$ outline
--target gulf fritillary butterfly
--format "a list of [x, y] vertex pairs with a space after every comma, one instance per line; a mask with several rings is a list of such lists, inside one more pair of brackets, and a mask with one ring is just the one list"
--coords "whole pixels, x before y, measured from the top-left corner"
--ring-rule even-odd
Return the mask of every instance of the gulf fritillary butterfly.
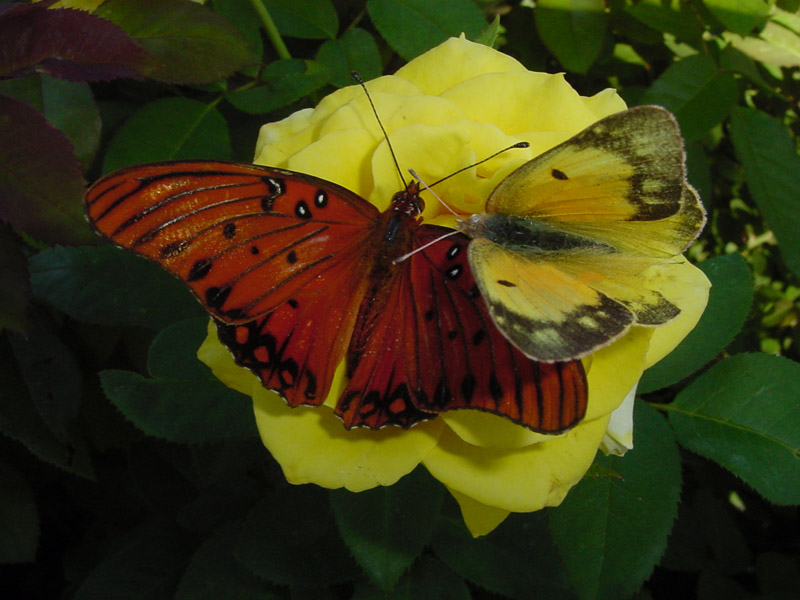
[[[475, 409], [497, 414], [538, 432], [561, 432], [576, 424], [586, 413], [587, 381], [581, 361], [545, 363], [531, 360], [509, 343], [492, 323], [467, 260], [468, 237], [460, 233], [438, 240], [451, 229], [421, 224], [422, 201], [416, 181], [395, 196], [385, 213], [346, 188], [309, 175], [280, 169], [213, 161], [179, 161], [129, 167], [100, 178], [86, 193], [87, 214], [95, 229], [118, 245], [153, 260], [186, 283], [216, 321], [220, 340], [230, 349], [237, 363], [253, 371], [267, 388], [277, 391], [292, 406], [322, 404], [328, 396], [337, 365], [344, 359], [348, 382], [334, 410], [347, 427], [409, 426], [451, 409]], [[433, 241], [430, 245], [397, 264], [392, 260]]]

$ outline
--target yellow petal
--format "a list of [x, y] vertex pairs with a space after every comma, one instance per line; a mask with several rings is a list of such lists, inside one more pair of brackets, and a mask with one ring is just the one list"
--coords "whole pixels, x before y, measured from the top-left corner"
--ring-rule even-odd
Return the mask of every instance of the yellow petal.
[[[396, 72], [394, 76], [412, 82], [425, 94], [438, 95], [462, 81], [487, 73], [500, 73], [516, 71], [525, 71], [525, 67], [511, 57], [487, 46], [468, 41], [462, 38], [452, 38], [411, 61]], [[481, 96], [487, 91], [483, 90]]]
[[278, 167], [285, 167], [287, 159], [306, 146], [314, 140], [314, 130], [310, 125], [310, 120], [313, 113], [313, 109], [305, 109], [296, 112], [280, 121], [263, 125], [260, 130], [256, 145], [254, 164]]
[[510, 136], [525, 131], [577, 133], [603, 116], [594, 114], [586, 105], [583, 98], [559, 75], [523, 71], [510, 73], [490, 73], [466, 80], [443, 93], [443, 97], [461, 106], [468, 118], [476, 121], [494, 123]]
[[370, 134], [366, 130], [356, 129], [332, 133], [310, 144], [290, 157], [285, 166], [290, 170], [307, 173], [342, 186], [355, 193], [361, 195], [372, 186], [371, 164], [369, 158], [375, 143]]
[[591, 422], [584, 422], [561, 437], [520, 449], [494, 449], [477, 447], [466, 443], [448, 428], [444, 429], [437, 445], [424, 459], [423, 463], [433, 476], [450, 488], [482, 504], [512, 512], [528, 512], [559, 504], [573, 485], [579, 481], [591, 464], [607, 426], [608, 416]]
[[655, 328], [646, 357], [645, 368], [651, 366], [668, 354], [677, 346], [696, 325], [706, 307], [711, 284], [704, 273], [681, 257], [676, 257], [676, 263], [659, 267], [658, 276], [649, 278], [648, 285], [659, 292], [668, 300], [680, 308], [681, 312], [677, 317], [665, 325]]
[[488, 534], [501, 524], [510, 513], [508, 511], [482, 504], [463, 494], [451, 489], [447, 489], [458, 502], [464, 522], [473, 537], [479, 537]]
[[421, 423], [409, 430], [391, 427], [375, 431], [363, 429], [346, 430], [341, 422], [327, 406], [312, 408], [301, 407], [292, 409], [276, 394], [263, 388], [256, 390], [253, 396], [256, 420], [263, 443], [282, 468], [287, 481], [294, 484], [314, 483], [327, 488], [345, 488], [355, 493], [381, 485], [391, 485], [403, 476], [411, 472], [435, 446], [443, 425], [437, 420]]
[[209, 367], [215, 376], [227, 386], [247, 395], [251, 395], [254, 389], [261, 386], [260, 382], [254, 374], [245, 368], [236, 364], [230, 352], [219, 340], [213, 320], [209, 320], [207, 331], [207, 336], [197, 352], [198, 359]]
[[590, 368], [588, 369], [587, 378], [589, 386], [589, 401], [587, 409], [586, 420], [591, 420], [601, 416], [608, 415], [620, 405], [633, 386], [639, 381], [645, 367], [645, 358], [654, 328], [633, 327], [623, 338], [593, 354]]

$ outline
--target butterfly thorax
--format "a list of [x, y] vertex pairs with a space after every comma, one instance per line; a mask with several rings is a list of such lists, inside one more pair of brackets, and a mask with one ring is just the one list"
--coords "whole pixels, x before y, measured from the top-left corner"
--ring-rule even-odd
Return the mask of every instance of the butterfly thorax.
[[460, 229], [471, 237], [482, 237], [508, 248], [522, 250], [529, 252], [551, 252], [584, 249], [600, 250], [613, 253], [615, 249], [588, 237], [566, 232], [549, 223], [526, 217], [496, 214], [475, 214], [465, 221], [460, 221]]

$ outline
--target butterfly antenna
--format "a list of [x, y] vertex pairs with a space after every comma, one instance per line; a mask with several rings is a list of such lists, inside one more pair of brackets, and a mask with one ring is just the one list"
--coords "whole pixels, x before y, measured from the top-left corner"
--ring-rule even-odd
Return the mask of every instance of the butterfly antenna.
[[430, 188], [421, 178], [415, 170], [409, 168], [409, 173], [437, 200], [443, 206], [450, 212], [457, 217], [461, 215], [455, 211]]
[[364, 91], [372, 109], [379, 126], [383, 134], [388, 146], [399, 176], [403, 184], [405, 189], [407, 186], [388, 135], [382, 123], [372, 99], [367, 89], [364, 81], [356, 71], [351, 71], [351, 75]]
[[477, 162], [457, 170], [427, 186], [424, 186], [428, 189], [435, 186], [452, 177], [458, 174], [481, 164], [511, 149], [524, 148], [529, 148], [529, 143], [525, 141], [521, 141], [499, 151]]
[[397, 264], [406, 260], [415, 254], [436, 243], [437, 243], [441, 240], [461, 232], [454, 229], [448, 233], [441, 236], [417, 248], [412, 251], [394, 259], [392, 263]]

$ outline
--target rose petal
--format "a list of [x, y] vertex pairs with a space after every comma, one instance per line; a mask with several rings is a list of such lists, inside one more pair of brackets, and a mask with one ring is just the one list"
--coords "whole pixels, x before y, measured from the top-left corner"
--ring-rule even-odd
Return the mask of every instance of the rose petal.
[[461, 106], [470, 120], [492, 123], [511, 136], [526, 131], [553, 132], [566, 132], [572, 136], [605, 115], [597, 115], [587, 108], [583, 98], [564, 80], [563, 76], [524, 71], [511, 73], [491, 73], [475, 77], [462, 82], [443, 93], [443, 97]]
[[659, 292], [668, 300], [680, 308], [681, 312], [676, 318], [664, 325], [654, 329], [645, 361], [646, 368], [650, 367], [672, 351], [696, 325], [706, 307], [711, 284], [703, 272], [692, 264], [688, 263], [684, 257], [677, 257], [675, 263], [658, 268], [648, 280], [648, 285]]
[[608, 415], [620, 405], [631, 389], [640, 379], [645, 367], [645, 357], [654, 328], [632, 327], [628, 334], [616, 342], [592, 354], [592, 361], [587, 373], [589, 388], [589, 400], [585, 420], [590, 421], [599, 417]]
[[401, 477], [411, 472], [435, 446], [443, 427], [440, 421], [436, 420], [421, 423], [409, 430], [389, 427], [376, 431], [361, 429], [346, 430], [341, 422], [328, 407], [309, 408], [303, 407], [291, 408], [275, 393], [262, 388], [253, 395], [257, 425], [264, 444], [282, 468], [287, 481], [294, 484], [314, 483], [327, 488], [345, 488], [355, 493], [381, 485], [392, 485]]
[[510, 513], [505, 510], [482, 504], [463, 494], [451, 489], [447, 489], [458, 502], [464, 522], [473, 537], [479, 537], [488, 534], [501, 524]]
[[371, 165], [369, 158], [375, 143], [371, 135], [366, 130], [357, 129], [340, 131], [330, 134], [310, 144], [290, 157], [286, 164], [288, 169], [303, 173], [307, 173], [342, 186], [360, 195], [362, 191], [371, 187], [372, 183]]
[[623, 456], [629, 450], [633, 448], [633, 411], [634, 407], [637, 384], [628, 393], [620, 406], [612, 412], [610, 420], [605, 434], [601, 443], [600, 449], [606, 454], [612, 454], [618, 456]]
[[[461, 82], [485, 73], [501, 73], [526, 70], [524, 66], [514, 59], [487, 46], [468, 41], [463, 37], [451, 38], [408, 63], [395, 73], [395, 77], [402, 78], [414, 83], [425, 94], [438, 95]], [[485, 95], [486, 90], [482, 90], [480, 96]], [[478, 119], [488, 121], [490, 119]]]
[[254, 374], [245, 368], [236, 364], [231, 353], [219, 340], [214, 322], [210, 319], [207, 330], [207, 336], [197, 352], [198, 359], [209, 367], [215, 376], [227, 386], [240, 392], [249, 395], [253, 394], [255, 389], [262, 386]]
[[527, 512], [559, 504], [573, 485], [579, 481], [591, 464], [607, 426], [608, 416], [591, 422], [586, 422], [568, 432], [564, 436], [520, 449], [494, 449], [477, 447], [466, 443], [448, 428], [444, 429], [435, 448], [424, 458], [423, 463], [432, 475], [451, 489], [465, 495], [482, 504], [513, 512]]

